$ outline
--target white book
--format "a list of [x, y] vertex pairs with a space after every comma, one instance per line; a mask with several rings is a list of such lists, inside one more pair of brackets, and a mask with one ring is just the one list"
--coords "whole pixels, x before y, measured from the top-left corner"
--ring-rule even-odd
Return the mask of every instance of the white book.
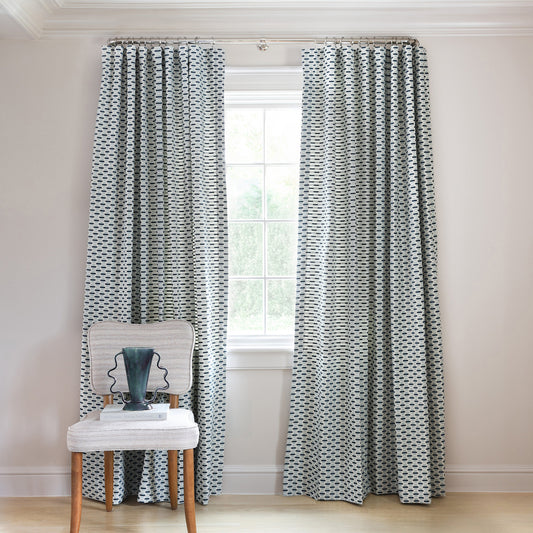
[[144, 420], [166, 420], [170, 405], [169, 403], [157, 403], [152, 405], [152, 409], [139, 411], [127, 411], [123, 410], [124, 404], [114, 404], [106, 405], [100, 414], [100, 421], [124, 421], [133, 420], [137, 421]]

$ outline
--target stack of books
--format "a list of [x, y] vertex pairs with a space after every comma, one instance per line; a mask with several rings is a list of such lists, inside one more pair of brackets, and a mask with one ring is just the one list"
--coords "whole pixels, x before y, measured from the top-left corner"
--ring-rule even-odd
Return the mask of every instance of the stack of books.
[[139, 411], [127, 411], [123, 410], [124, 404], [114, 404], [106, 405], [100, 414], [100, 421], [122, 421], [133, 420], [137, 421], [146, 420], [166, 420], [170, 406], [167, 402], [162, 404], [152, 404], [152, 409]]

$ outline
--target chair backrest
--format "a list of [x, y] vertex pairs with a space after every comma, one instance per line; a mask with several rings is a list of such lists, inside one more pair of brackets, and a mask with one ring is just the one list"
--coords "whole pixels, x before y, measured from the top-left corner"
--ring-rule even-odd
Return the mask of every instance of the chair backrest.
[[[171, 320], [150, 324], [132, 324], [108, 321], [94, 323], [88, 330], [88, 342], [90, 361], [91, 385], [94, 392], [100, 395], [108, 395], [113, 381], [107, 373], [114, 365], [114, 356], [126, 347], [147, 347], [154, 348], [161, 356], [161, 366], [167, 368], [168, 374], [167, 379], [171, 387], [164, 392], [178, 395], [183, 394], [189, 390], [192, 384], [192, 356], [194, 345], [194, 331], [192, 326], [189, 322], [182, 320]], [[129, 392], [123, 359], [121, 355], [117, 358], [118, 368], [111, 373], [118, 380], [113, 389], [123, 392]], [[147, 390], [152, 391], [161, 386], [165, 385], [163, 378], [164, 372], [156, 367], [157, 356], [154, 356], [150, 373]]]

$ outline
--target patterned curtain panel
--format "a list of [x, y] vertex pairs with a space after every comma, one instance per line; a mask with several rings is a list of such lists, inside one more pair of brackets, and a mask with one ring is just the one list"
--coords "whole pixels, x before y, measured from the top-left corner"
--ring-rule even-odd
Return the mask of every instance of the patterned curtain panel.
[[[200, 430], [200, 440], [196, 453], [196, 493], [198, 502], [207, 503], [210, 495], [221, 492], [223, 457], [225, 407], [225, 356], [227, 296], [227, 236], [223, 118], [224, 51], [216, 49], [204, 49], [199, 46], [117, 46], [103, 47], [103, 74], [97, 118], [93, 163], [82, 350], [81, 389], [81, 415], [102, 406], [102, 400], [90, 391], [86, 335], [88, 327], [96, 321], [109, 320], [137, 323], [154, 322], [177, 318], [193, 322], [197, 337], [194, 359], [194, 383], [191, 392], [180, 400], [180, 405], [193, 408]], [[168, 501], [167, 453], [159, 451], [115, 453], [114, 503], [120, 503], [127, 495], [136, 494], [140, 502]], [[87, 454], [84, 461], [84, 495], [104, 502], [103, 454]]]
[[341, 500], [361, 504], [368, 493], [382, 494], [397, 493], [403, 503], [429, 503], [432, 496], [444, 495], [444, 421], [441, 340], [437, 286], [435, 220], [426, 51], [421, 47], [395, 45], [390, 47], [325, 47], [303, 51], [304, 82], [295, 348], [290, 419], [284, 476], [285, 495], [307, 495], [320, 500]]

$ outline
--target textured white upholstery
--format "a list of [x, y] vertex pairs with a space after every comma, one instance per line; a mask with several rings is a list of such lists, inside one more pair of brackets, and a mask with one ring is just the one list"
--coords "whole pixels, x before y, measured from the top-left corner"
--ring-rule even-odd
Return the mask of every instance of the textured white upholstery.
[[[99, 395], [105, 395], [110, 393], [110, 386], [114, 383], [106, 373], [114, 366], [114, 356], [125, 347], [147, 347], [154, 348], [161, 356], [161, 366], [167, 368], [170, 388], [164, 392], [180, 395], [188, 391], [192, 383], [192, 355], [194, 344], [194, 330], [189, 322], [182, 320], [170, 320], [151, 324], [133, 324], [107, 321], [94, 323], [89, 329], [88, 337], [91, 377], [91, 385], [95, 393]], [[150, 373], [147, 390], [151, 391], [160, 386], [164, 386], [163, 373], [156, 365], [158, 356], [154, 356]], [[117, 380], [113, 390], [128, 391], [123, 359], [121, 355], [117, 358], [118, 368], [111, 373]]]
[[122, 421], [103, 422], [99, 420], [100, 410], [91, 412], [79, 422], [69, 427], [67, 434], [67, 447], [72, 452], [108, 451], [125, 450], [178, 450], [191, 449], [197, 446], [199, 435], [198, 427], [194, 420], [193, 412], [186, 409], [170, 409], [166, 420]]

